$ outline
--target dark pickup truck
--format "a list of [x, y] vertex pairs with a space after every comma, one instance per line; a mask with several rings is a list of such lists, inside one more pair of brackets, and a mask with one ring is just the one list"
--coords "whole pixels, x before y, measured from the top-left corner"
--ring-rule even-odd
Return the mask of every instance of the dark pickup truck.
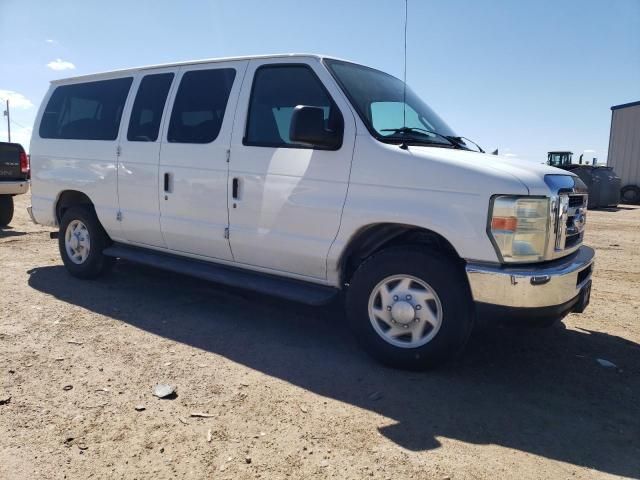
[[26, 193], [29, 187], [30, 168], [28, 156], [22, 146], [16, 143], [0, 142], [0, 228], [7, 225], [12, 221], [14, 211], [13, 196]]

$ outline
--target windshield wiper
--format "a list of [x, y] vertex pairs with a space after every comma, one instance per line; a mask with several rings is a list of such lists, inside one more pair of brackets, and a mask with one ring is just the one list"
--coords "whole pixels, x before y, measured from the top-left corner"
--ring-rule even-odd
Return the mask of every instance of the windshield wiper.
[[[434, 135], [444, 139], [455, 148], [466, 150], [472, 150], [466, 146], [464, 140], [467, 140], [475, 145], [482, 154], [486, 152], [476, 143], [466, 137], [460, 136], [449, 136], [441, 134], [437, 132], [417, 127], [401, 127], [403, 128], [387, 129], [383, 129], [380, 131], [388, 131], [396, 134], [399, 133], [403, 135], [403, 145], [406, 149], [406, 145], [404, 142], [404, 135], [416, 133], [426, 136]], [[436, 142], [429, 142], [433, 144], [440, 144]]]
[[[459, 142], [454, 139], [458, 137], [450, 137], [437, 132], [415, 127], [400, 127], [402, 128], [382, 129], [379, 131], [384, 132], [391, 132], [395, 134], [401, 134], [402, 143], [401, 148], [407, 149], [406, 140], [406, 135], [418, 134], [425, 137], [428, 137], [432, 135], [439, 137], [447, 141], [447, 143], [455, 148], [469, 150]], [[416, 141], [437, 145], [443, 145], [438, 142], [427, 142], [423, 139], [413, 137]]]
[[457, 142], [461, 142], [464, 143], [464, 140], [468, 141], [474, 144], [478, 149], [480, 153], [486, 153], [477, 143], [470, 139], [466, 137], [462, 136], [449, 136], [451, 137], [447, 137]]

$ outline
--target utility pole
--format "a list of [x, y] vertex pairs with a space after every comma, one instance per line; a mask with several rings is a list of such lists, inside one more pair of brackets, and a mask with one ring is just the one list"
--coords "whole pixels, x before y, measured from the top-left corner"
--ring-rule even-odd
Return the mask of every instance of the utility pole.
[[7, 126], [8, 138], [8, 142], [11, 142], [10, 120], [9, 100], [10, 99], [6, 99], [6, 109], [4, 112], [4, 116], [8, 117], [7, 118]]

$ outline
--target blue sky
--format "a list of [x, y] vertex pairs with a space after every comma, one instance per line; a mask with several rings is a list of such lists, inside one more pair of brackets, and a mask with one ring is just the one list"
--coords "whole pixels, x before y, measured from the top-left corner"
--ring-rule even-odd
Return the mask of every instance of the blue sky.
[[[606, 158], [612, 105], [640, 100], [640, 0], [546, 0], [526, 1], [504, 0], [409, 0], [407, 83], [460, 134], [473, 139], [485, 147], [534, 161], [545, 161], [548, 149], [596, 150], [600, 161]], [[0, 98], [12, 97], [13, 140], [27, 143], [37, 109], [51, 79], [134, 66], [212, 57], [287, 52], [325, 53], [363, 63], [402, 76], [403, 0], [307, 0], [126, 1], [0, 0]], [[6, 139], [6, 119], [0, 116], [0, 139]]]

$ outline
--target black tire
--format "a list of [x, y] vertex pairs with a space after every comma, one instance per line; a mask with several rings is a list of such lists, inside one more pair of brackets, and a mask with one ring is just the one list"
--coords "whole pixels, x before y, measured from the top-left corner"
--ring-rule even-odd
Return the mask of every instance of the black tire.
[[[430, 251], [422, 247], [394, 247], [376, 254], [364, 262], [352, 276], [346, 296], [346, 306], [348, 319], [357, 338], [371, 355], [382, 363], [392, 367], [413, 370], [424, 370], [437, 365], [454, 357], [462, 351], [471, 333], [474, 322], [474, 312], [471, 294], [464, 271], [459, 263], [443, 254]], [[376, 332], [369, 317], [369, 298], [378, 284], [385, 279], [395, 275], [409, 275], [425, 282], [438, 296], [442, 310], [442, 322], [434, 337], [424, 345], [410, 348], [394, 346]]]
[[621, 189], [621, 202], [628, 204], [640, 204], [640, 187], [635, 185], [627, 185]]
[[0, 195], [0, 227], [4, 227], [8, 225], [11, 221], [13, 217], [14, 213], [14, 206], [13, 197], [9, 195]]
[[[114, 258], [103, 255], [102, 251], [112, 243], [99, 221], [92, 207], [83, 205], [69, 208], [64, 214], [60, 226], [60, 232], [58, 236], [59, 249], [64, 265], [71, 275], [79, 278], [88, 279], [96, 278], [110, 270], [115, 262]], [[66, 245], [66, 236], [67, 228], [73, 220], [78, 220], [85, 225], [90, 239], [90, 244], [89, 253], [85, 260], [81, 263], [75, 263], [71, 258], [67, 252]]]

